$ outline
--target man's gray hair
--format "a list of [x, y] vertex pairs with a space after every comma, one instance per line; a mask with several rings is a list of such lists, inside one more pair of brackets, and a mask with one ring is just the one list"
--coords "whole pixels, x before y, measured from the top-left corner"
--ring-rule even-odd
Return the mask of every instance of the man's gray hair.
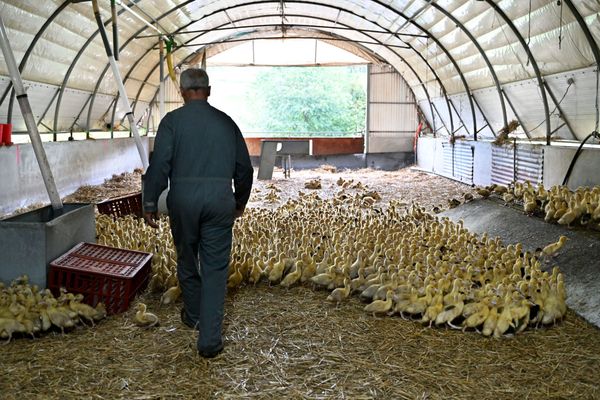
[[180, 86], [182, 89], [186, 89], [209, 88], [209, 78], [205, 70], [200, 68], [191, 68], [182, 72], [180, 78]]

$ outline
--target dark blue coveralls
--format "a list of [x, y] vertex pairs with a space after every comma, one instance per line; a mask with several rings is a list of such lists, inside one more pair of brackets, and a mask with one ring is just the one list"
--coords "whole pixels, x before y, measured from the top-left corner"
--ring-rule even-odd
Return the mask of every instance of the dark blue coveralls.
[[[197, 325], [199, 331], [198, 348], [199, 352], [209, 352], [222, 347], [222, 323], [235, 210], [244, 210], [250, 195], [253, 177], [253, 170], [245, 142], [238, 127], [230, 117], [212, 106], [206, 100], [192, 100], [180, 108], [167, 114], [160, 123], [155, 142], [153, 155], [144, 179], [144, 212], [156, 212], [158, 199], [170, 179], [170, 189], [167, 199], [172, 233], [177, 252], [177, 271], [186, 313], [189, 320]], [[235, 192], [231, 189], [233, 180]]]

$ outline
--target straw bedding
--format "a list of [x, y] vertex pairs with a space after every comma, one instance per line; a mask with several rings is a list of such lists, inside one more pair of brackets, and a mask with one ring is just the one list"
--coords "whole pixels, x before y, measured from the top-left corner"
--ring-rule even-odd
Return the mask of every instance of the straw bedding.
[[[128, 399], [251, 398], [380, 398], [399, 399], [476, 398], [480, 399], [551, 398], [587, 399], [600, 397], [597, 371], [600, 366], [600, 332], [569, 311], [564, 321], [552, 328], [526, 331], [512, 338], [490, 339], [477, 334], [443, 329], [433, 329], [395, 317], [374, 318], [362, 311], [363, 304], [355, 297], [337, 307], [326, 302], [327, 291], [314, 291], [306, 287], [287, 289], [260, 284], [256, 287], [245, 286], [228, 294], [225, 321], [225, 350], [218, 358], [209, 361], [199, 358], [195, 351], [196, 334], [179, 321], [180, 302], [159, 308], [159, 295], [145, 293], [140, 298], [161, 320], [160, 328], [141, 329], [132, 323], [133, 311], [109, 318], [93, 328], [79, 327], [65, 336], [55, 333], [35, 339], [22, 338], [0, 347], [0, 398]], [[443, 186], [444, 196], [460, 196], [467, 188], [438, 177], [426, 176], [427, 184], [416, 182], [419, 196]], [[360, 181], [378, 181], [383, 173], [361, 171]], [[389, 177], [396, 182], [410, 179], [415, 172], [401, 171]], [[391, 186], [374, 186], [384, 197], [393, 195]], [[406, 190], [397, 197], [409, 202], [411, 191]], [[441, 199], [429, 199], [430, 205], [438, 204]], [[330, 185], [322, 176], [324, 191]], [[299, 186], [305, 184], [296, 174]]]
[[416, 323], [395, 318], [374, 318], [361, 312], [361, 303], [353, 299], [337, 308], [324, 301], [326, 293], [298, 287], [289, 290], [264, 285], [256, 287], [245, 287], [228, 296], [225, 321], [225, 351], [217, 358], [206, 362], [195, 354], [195, 333], [179, 322], [179, 303], [158, 308], [158, 298], [147, 295], [140, 298], [161, 318], [161, 326], [154, 329], [140, 329], [131, 322], [133, 311], [110, 318], [95, 328], [80, 328], [67, 335], [49, 335], [35, 340], [21, 339], [1, 348], [0, 388], [4, 398], [97, 398], [101, 399], [252, 398], [385, 398], [393, 399], [438, 398], [514, 399], [519, 398], [596, 398], [600, 396], [596, 373], [600, 364], [600, 333], [572, 313], [558, 327], [526, 332], [513, 338], [497, 340], [450, 330], [430, 329]]

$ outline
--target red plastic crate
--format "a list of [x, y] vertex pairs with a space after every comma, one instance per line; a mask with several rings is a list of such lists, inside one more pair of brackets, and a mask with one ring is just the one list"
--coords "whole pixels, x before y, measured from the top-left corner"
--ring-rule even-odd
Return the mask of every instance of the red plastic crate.
[[133, 214], [138, 217], [142, 217], [142, 197], [141, 192], [105, 201], [101, 203], [97, 204], [97, 206], [99, 213], [110, 215], [114, 217], [121, 217], [127, 215]]
[[143, 252], [115, 248], [83, 242], [77, 245], [60, 257], [50, 263], [48, 282], [49, 289], [57, 296], [61, 287], [72, 293], [80, 293], [84, 295], [84, 302], [94, 307], [100, 302], [104, 302], [108, 315], [125, 312], [137, 293], [146, 287], [151, 269], [152, 254]]

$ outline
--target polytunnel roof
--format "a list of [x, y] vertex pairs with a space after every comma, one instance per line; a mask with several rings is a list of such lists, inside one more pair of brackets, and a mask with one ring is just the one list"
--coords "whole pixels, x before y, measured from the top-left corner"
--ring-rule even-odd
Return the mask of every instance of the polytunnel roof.
[[[148, 105], [155, 98], [159, 81], [158, 34], [172, 35], [178, 46], [173, 53], [178, 66], [197, 61], [204, 50], [209, 58], [247, 39], [300, 36], [318, 38], [372, 62], [392, 65], [410, 85], [419, 102], [459, 94], [468, 94], [466, 112], [476, 118], [472, 90], [491, 88], [498, 92], [500, 111], [506, 124], [506, 105], [501, 93], [504, 84], [534, 78], [541, 87], [545, 76], [597, 65], [600, 58], [600, 3], [596, 0], [454, 0], [369, 0], [240, 0], [199, 1], [195, 0], [130, 0], [123, 2], [141, 18], [118, 5], [119, 63], [128, 94], [137, 103]], [[114, 99], [117, 92], [94, 17], [90, 1], [73, 1], [3, 0], [0, 11], [24, 80], [56, 86], [56, 101], [45, 110], [52, 116], [54, 129], [65, 129], [73, 118], [64, 118], [63, 113], [78, 113], [83, 101], [102, 103], [104, 94]], [[8, 78], [0, 85], [1, 113], [5, 115], [10, 99]], [[102, 18], [110, 34], [111, 19], [110, 0], [99, 0]], [[539, 91], [547, 121], [553, 104], [544, 90]], [[9, 76], [5, 63], [0, 63], [0, 75]], [[141, 19], [152, 22], [154, 28], [147, 26]]]

